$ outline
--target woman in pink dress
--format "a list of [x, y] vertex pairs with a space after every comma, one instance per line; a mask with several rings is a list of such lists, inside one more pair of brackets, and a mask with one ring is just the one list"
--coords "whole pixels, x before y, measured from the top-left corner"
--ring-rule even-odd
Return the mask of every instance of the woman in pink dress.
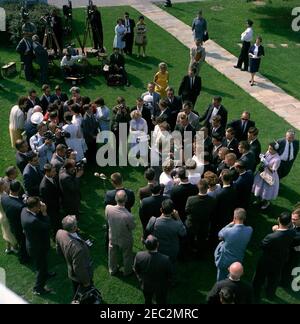
[[[262, 168], [258, 172], [255, 177], [253, 186], [252, 191], [257, 199], [254, 204], [261, 204], [261, 209], [266, 209], [270, 205], [270, 201], [276, 199], [278, 195], [279, 189], [279, 179], [277, 171], [280, 165], [281, 160], [279, 155], [277, 152], [279, 144], [274, 142], [269, 144], [268, 150], [265, 155], [261, 155]], [[260, 176], [263, 170], [269, 177], [271, 181], [267, 181]]]

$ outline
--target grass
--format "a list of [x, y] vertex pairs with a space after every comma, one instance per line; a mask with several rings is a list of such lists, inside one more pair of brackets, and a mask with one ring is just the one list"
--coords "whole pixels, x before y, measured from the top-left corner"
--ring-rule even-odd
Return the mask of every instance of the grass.
[[[179, 83], [187, 68], [189, 61], [189, 51], [174, 38], [146, 19], [149, 31], [148, 59], [138, 60], [135, 56], [126, 59], [127, 68], [133, 86], [129, 88], [108, 88], [105, 84], [102, 76], [94, 77], [82, 85], [82, 93], [93, 98], [102, 94], [110, 107], [115, 104], [115, 98], [120, 94], [124, 96], [130, 106], [134, 104], [136, 97], [143, 92], [148, 81], [152, 79], [160, 61], [168, 62], [171, 84], [178, 89]], [[107, 268], [107, 255], [104, 249], [104, 234], [102, 228], [104, 221], [103, 199], [105, 190], [101, 181], [93, 177], [93, 173], [100, 168], [87, 170], [82, 181], [82, 209], [84, 214], [81, 218], [80, 227], [84, 232], [90, 234], [95, 240], [95, 244], [91, 251], [95, 268], [95, 284], [101, 291], [106, 302], [123, 304], [142, 303], [143, 297], [135, 278], [123, 279], [110, 277]], [[222, 95], [224, 99], [224, 105], [229, 109], [229, 119], [237, 118], [244, 109], [250, 110], [254, 119], [261, 131], [260, 135], [263, 147], [265, 149], [270, 139], [281, 137], [290, 125], [256, 101], [226, 78], [207, 65], [203, 66], [203, 90], [197, 104], [197, 110], [202, 113], [210, 101], [212, 96], [218, 94]], [[16, 257], [4, 255], [4, 242], [0, 238], [0, 266], [6, 269], [8, 287], [26, 299], [29, 303], [69, 303], [72, 296], [71, 286], [67, 276], [64, 260], [57, 256], [54, 249], [50, 250], [49, 267], [51, 271], [56, 271], [59, 275], [48, 284], [57, 293], [44, 299], [32, 295], [31, 291], [34, 280], [34, 274], [30, 268], [19, 265]], [[284, 180], [280, 192], [280, 196], [266, 213], [259, 213], [255, 210], [251, 210], [249, 216], [249, 222], [255, 229], [253, 239], [249, 247], [245, 261], [245, 279], [251, 280], [259, 253], [259, 242], [270, 230], [275, 221], [276, 216], [283, 209], [290, 209], [299, 199], [299, 182], [300, 168], [296, 164], [288, 179]], [[207, 293], [215, 282], [216, 271], [212, 256], [203, 261], [195, 261], [178, 265], [178, 276], [180, 283], [171, 291], [169, 302], [186, 304], [197, 303], [204, 303]], [[31, 84], [17, 77], [1, 81], [8, 90], [4, 91], [0, 90], [0, 174], [2, 174], [7, 166], [15, 163], [14, 158], [14, 152], [9, 146], [8, 119], [10, 108], [16, 101], [19, 95], [26, 93], [27, 89], [33, 86], [38, 89], [41, 85]], [[113, 37], [113, 28], [117, 17], [122, 15], [125, 10], [129, 11], [132, 17], [137, 17], [138, 13], [128, 7], [101, 8], [105, 34], [105, 45], [110, 50]], [[109, 174], [117, 170], [123, 174], [125, 179], [125, 185], [137, 192], [138, 188], [145, 184], [141, 168], [104, 168], [99, 171]], [[140, 242], [141, 232], [141, 227], [138, 217], [138, 201], [132, 210], [138, 226], [134, 233], [134, 251], [143, 249]], [[0, 54], [3, 62], [18, 60], [13, 48], [1, 43]], [[295, 303], [299, 302], [295, 297], [284, 291], [279, 290], [277, 303]], [[78, 30], [82, 30], [83, 22], [83, 10], [75, 10], [75, 17]], [[51, 86], [55, 85], [60, 79], [51, 79]], [[63, 84], [66, 92], [70, 85]]]
[[[187, 3], [175, 3], [172, 8], [165, 9], [170, 13], [190, 26], [194, 17], [195, 18], [200, 8], [203, 10], [203, 15], [207, 19], [210, 38], [236, 56], [239, 55], [240, 49], [237, 44], [240, 42], [240, 35], [245, 29], [245, 20], [249, 19], [253, 20], [254, 35], [261, 35], [263, 39], [263, 44], [265, 47], [265, 57], [262, 62], [260, 72], [280, 87], [293, 96], [300, 99], [300, 95], [299, 91], [300, 83], [298, 76], [300, 72], [300, 65], [298, 64], [300, 55], [300, 33], [292, 30], [292, 22], [295, 17], [291, 15], [292, 9], [299, 6], [299, 1], [295, 0], [286, 1], [276, 0], [269, 1], [265, 0], [265, 5], [261, 6], [253, 3], [239, 0], [211, 0]], [[277, 48], [269, 48], [266, 44], [274, 44]], [[279, 44], [287, 44], [289, 48], [284, 48]]]

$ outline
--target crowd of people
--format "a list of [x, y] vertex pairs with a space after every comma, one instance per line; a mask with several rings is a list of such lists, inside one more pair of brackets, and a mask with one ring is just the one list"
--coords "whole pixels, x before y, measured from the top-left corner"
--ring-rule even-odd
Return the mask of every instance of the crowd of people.
[[[146, 151], [138, 149], [134, 152], [145, 162], [145, 184], [136, 194], [129, 188], [124, 188], [122, 175], [117, 172], [109, 176], [114, 189], [106, 192], [104, 199], [107, 229], [108, 272], [113, 276], [130, 276], [135, 273], [140, 283], [147, 305], [154, 301], [161, 304], [167, 303], [169, 288], [176, 283], [177, 262], [186, 262], [190, 259], [201, 259], [208, 254], [214, 255], [216, 270], [216, 283], [208, 295], [208, 303], [242, 304], [260, 301], [262, 288], [266, 281], [266, 297], [273, 299], [279, 284], [291, 285], [291, 271], [300, 261], [300, 211], [299, 206], [291, 212], [284, 212], [278, 215], [278, 223], [263, 240], [261, 246], [262, 251], [252, 283], [246, 283], [240, 280], [244, 271], [243, 263], [246, 250], [256, 229], [246, 225], [247, 212], [251, 206], [265, 210], [278, 195], [281, 179], [289, 175], [299, 150], [299, 143], [293, 130], [287, 130], [284, 138], [273, 141], [262, 151], [259, 139], [259, 130], [249, 111], [244, 111], [239, 118], [228, 121], [228, 113], [221, 96], [215, 96], [202, 114], [194, 108], [201, 91], [201, 65], [205, 57], [205, 51], [202, 47], [203, 37], [208, 33], [201, 11], [193, 24], [196, 46], [191, 51], [191, 60], [188, 72], [183, 78], [176, 96], [174, 88], [169, 85], [169, 75], [166, 62], [161, 63], [153, 81], [148, 83], [147, 91], [142, 93], [130, 107], [124, 97], [118, 96], [115, 108], [108, 108], [102, 96], [93, 100], [81, 94], [80, 87], [70, 88], [70, 97], [57, 85], [53, 93], [48, 83], [43, 85], [40, 98], [35, 89], [30, 89], [27, 96], [22, 96], [10, 112], [9, 129], [12, 147], [16, 150], [16, 166], [9, 166], [0, 182], [0, 211], [2, 232], [7, 254], [17, 253], [21, 264], [34, 263], [37, 271], [33, 293], [39, 295], [50, 293], [45, 283], [56, 275], [48, 270], [47, 258], [51, 237], [56, 243], [58, 252], [64, 256], [75, 295], [80, 291], [87, 291], [93, 284], [93, 269], [88, 243], [82, 239], [78, 227], [81, 217], [80, 207], [81, 195], [80, 179], [84, 176], [84, 164], [95, 165], [97, 147], [96, 138], [102, 132], [111, 131], [117, 139], [115, 150], [119, 150], [119, 130], [121, 126], [127, 126], [130, 146], [143, 141], [147, 142]], [[115, 48], [132, 53], [133, 34], [125, 48], [123, 38], [118, 39], [121, 28], [125, 28], [124, 34], [133, 32], [134, 26], [127, 13], [124, 26], [120, 20], [116, 28]], [[139, 220], [143, 230], [142, 240], [146, 250], [133, 255], [134, 231]], [[158, 165], [148, 167], [148, 153], [154, 149], [160, 154]], [[188, 160], [183, 157], [180, 166], [175, 159], [175, 152], [191, 149], [192, 155]], [[203, 135], [203, 152], [199, 155], [196, 149], [199, 130]], [[183, 136], [179, 144], [173, 136], [175, 130]], [[139, 204], [139, 215], [133, 215], [132, 209], [135, 204]], [[17, 180], [18, 170], [22, 174], [23, 183]], [[171, 143], [170, 149], [164, 150], [167, 142]], [[186, 141], [189, 134], [192, 140]], [[155, 139], [150, 142], [149, 135]]]

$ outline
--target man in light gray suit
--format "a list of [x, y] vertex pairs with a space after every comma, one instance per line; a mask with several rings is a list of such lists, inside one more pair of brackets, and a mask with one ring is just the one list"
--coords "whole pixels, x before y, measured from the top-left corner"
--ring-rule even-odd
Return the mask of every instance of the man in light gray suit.
[[135, 227], [135, 222], [133, 216], [125, 207], [127, 196], [124, 190], [117, 191], [115, 196], [116, 206], [107, 205], [105, 211], [105, 215], [107, 219], [109, 227], [109, 238], [108, 257], [108, 261], [109, 271], [111, 275], [115, 275], [119, 272], [118, 261], [118, 251], [120, 250], [122, 254], [123, 258], [124, 272], [124, 276], [130, 276], [133, 272], [133, 237], [132, 232]]
[[226, 279], [228, 275], [228, 268], [232, 263], [237, 262], [243, 262], [245, 252], [248, 244], [251, 238], [253, 230], [251, 226], [245, 226], [244, 223], [246, 219], [246, 211], [241, 208], [237, 208], [234, 212], [233, 222], [224, 227], [218, 234], [219, 238], [221, 241], [217, 247], [215, 251], [215, 262], [217, 269], [217, 281], [220, 281]]

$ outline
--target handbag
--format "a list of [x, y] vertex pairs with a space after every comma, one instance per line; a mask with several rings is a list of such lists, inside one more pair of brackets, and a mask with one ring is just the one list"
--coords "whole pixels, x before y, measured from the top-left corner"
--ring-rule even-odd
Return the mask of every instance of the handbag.
[[269, 185], [271, 186], [274, 185], [274, 179], [272, 175], [272, 173], [271, 175], [268, 171], [264, 170], [264, 171], [260, 173], [260, 177]]

